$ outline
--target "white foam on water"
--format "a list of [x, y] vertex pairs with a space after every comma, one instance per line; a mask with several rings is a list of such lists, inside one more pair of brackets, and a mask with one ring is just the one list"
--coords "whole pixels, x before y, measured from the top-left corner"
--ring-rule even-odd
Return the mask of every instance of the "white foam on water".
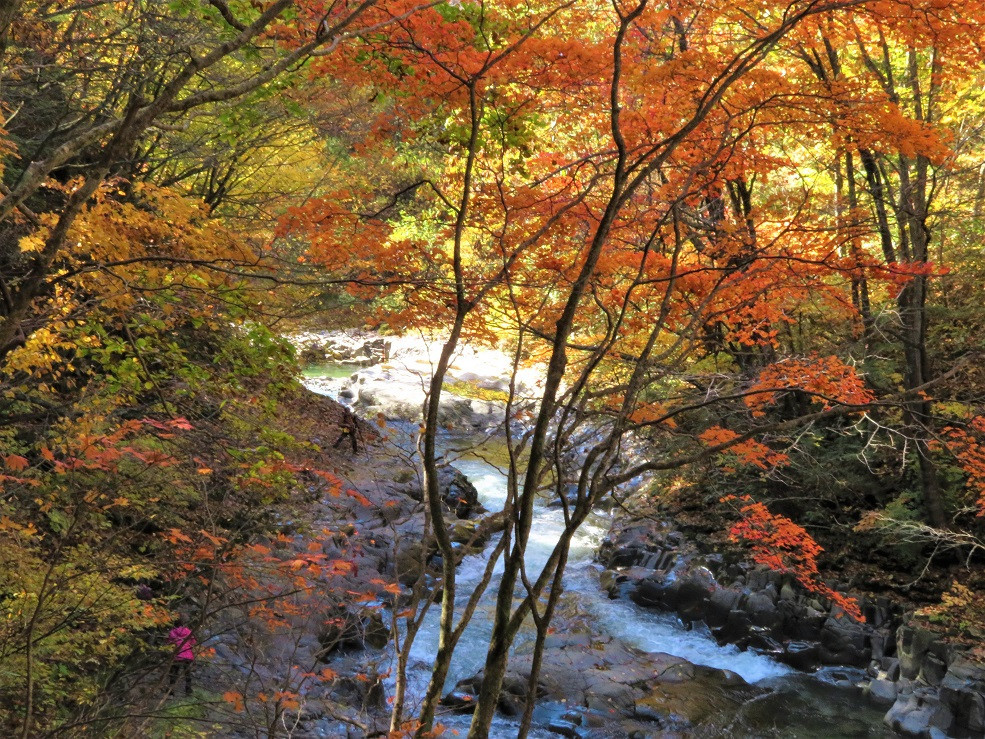
[[[650, 611], [624, 599], [610, 600], [599, 586], [596, 569], [592, 564], [597, 547], [607, 532], [608, 521], [599, 515], [586, 521], [572, 541], [565, 580], [565, 592], [577, 594], [579, 606], [593, 616], [599, 633], [613, 636], [643, 651], [664, 653], [685, 659], [693, 663], [735, 672], [749, 683], [792, 673], [792, 669], [758, 653], [740, 650], [733, 646], [720, 646], [709, 633], [699, 630], [686, 630], [674, 616]], [[537, 507], [525, 559], [528, 568], [535, 573], [545, 564], [564, 529], [563, 511], [558, 508]], [[492, 510], [500, 510], [506, 498], [506, 480], [498, 469], [480, 460], [461, 460], [455, 464], [476, 487], [483, 505]], [[485, 556], [467, 558], [460, 570], [461, 582], [476, 582], [487, 560]], [[485, 644], [475, 644], [475, 648], [484, 648]]]
[[[781, 678], [799, 673], [762, 655], [730, 646], [720, 647], [706, 630], [686, 630], [674, 616], [645, 609], [625, 599], [610, 600], [598, 583], [599, 566], [594, 561], [595, 552], [608, 531], [609, 521], [605, 516], [591, 516], [572, 540], [564, 583], [567, 595], [576, 599], [576, 609], [591, 616], [598, 635], [610, 635], [645, 652], [670, 654], [697, 664], [735, 672], [748, 682], [779, 680], [772, 685], [784, 685], [790, 682]], [[502, 565], [501, 559], [495, 566], [493, 578], [456, 650], [446, 686], [446, 690], [463, 678], [475, 675], [483, 666], [492, 624], [492, 609]], [[437, 647], [440, 605], [433, 604], [413, 646], [408, 674], [408, 708], [411, 713], [424, 695]], [[563, 531], [563, 514], [561, 510], [537, 506], [526, 557], [530, 577], [545, 563]], [[491, 511], [502, 510], [506, 500], [507, 487], [504, 472], [479, 459], [458, 457], [453, 464], [475, 485], [482, 504]], [[462, 607], [485, 571], [493, 547], [492, 543], [483, 553], [465, 557], [457, 570], [458, 602]], [[496, 739], [511, 739], [517, 735], [518, 725], [514, 720], [496, 715], [490, 735]], [[303, 381], [313, 391], [332, 396], [336, 394], [339, 380], [308, 377]], [[466, 734], [471, 717], [448, 715], [438, 719], [451, 730]], [[533, 738], [556, 736], [536, 726], [529, 735]], [[393, 685], [391, 677], [386, 686], [392, 692]]]

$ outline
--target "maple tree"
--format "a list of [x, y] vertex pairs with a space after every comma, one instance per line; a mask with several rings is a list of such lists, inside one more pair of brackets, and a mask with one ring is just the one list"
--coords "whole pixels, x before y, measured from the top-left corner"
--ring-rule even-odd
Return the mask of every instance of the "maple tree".
[[[246, 592], [261, 600], [249, 615], [283, 636], [337, 584], [349, 562], [309, 553], [286, 560], [257, 538], [274, 536], [273, 512], [313, 475], [335, 493], [338, 480], [314, 473], [277, 411], [294, 391], [295, 358], [263, 323], [322, 305], [343, 306], [335, 320], [437, 334], [443, 343], [430, 383], [419, 446], [429, 528], [441, 560], [441, 638], [424, 704], [414, 717], [404, 699], [408, 647], [431, 602], [419, 584], [413, 605], [392, 615], [404, 627], [391, 731], [430, 733], [454, 648], [501, 560], [493, 630], [470, 735], [487, 736], [514, 638], [525, 621], [535, 627], [532, 694], [574, 533], [599, 501], [668, 470], [751, 492], [729, 534], [751, 546], [752, 559], [793, 573], [804, 588], [858, 617], [850, 599], [821, 585], [825, 545], [809, 500], [774, 508], [772, 485], [808, 480], [811, 466], [839, 467], [835, 447], [874, 470], [901, 469], [892, 497], [860, 495], [877, 510], [867, 533], [904, 529], [937, 552], [942, 541], [974, 558], [983, 507], [982, 410], [973, 353], [980, 329], [981, 225], [985, 200], [980, 55], [985, 7], [923, 0], [630, 1], [506, 0], [447, 3], [377, 0], [345, 5], [317, 0], [127, 2], [22, 0], [0, 4], [0, 218], [1, 514], [5, 603], [17, 624], [0, 645], [16, 669], [0, 689], [17, 711], [8, 726], [26, 737], [43, 715], [94, 699], [99, 686], [80, 657], [88, 648], [124, 662], [135, 643], [116, 634], [160, 627], [169, 612], [166, 601], [139, 602], [110, 570], [127, 572], [130, 581], [206, 582], [221, 609]], [[505, 396], [509, 458], [506, 527], [464, 612], [456, 610], [456, 557], [438, 482], [439, 409], [450, 365], [463, 342], [495, 344], [546, 373], [536, 397], [524, 397], [515, 381]], [[274, 685], [237, 687], [224, 696], [228, 717], [250, 714], [270, 732], [297, 709], [304, 684], [335, 678], [310, 666]], [[524, 562], [536, 499], [546, 493], [562, 504], [566, 527], [544, 570], [529, 572]], [[113, 613], [100, 630], [84, 615], [107, 603]], [[199, 511], [219, 502], [237, 516], [218, 522]], [[969, 597], [957, 589], [943, 610], [963, 608]], [[533, 701], [527, 702], [520, 733], [530, 729]], [[220, 439], [221, 454], [203, 456], [210, 439]]]
[[[452, 151], [442, 163], [412, 174], [395, 199], [383, 188], [346, 186], [291, 212], [284, 230], [308, 234], [314, 262], [353, 280], [355, 295], [375, 295], [390, 327], [442, 326], [450, 336], [435, 370], [425, 421], [423, 465], [429, 471], [444, 371], [460, 339], [508, 338], [517, 356], [537, 356], [548, 368], [531, 433], [518, 441], [524, 468], [511, 471], [510, 532], [493, 636], [471, 734], [486, 735], [513, 635], [529, 614], [542, 634], [560, 589], [568, 536], [599, 497], [643, 472], [679, 467], [724, 450], [764, 470], [788, 459], [755, 437], [865, 411], [877, 428], [896, 422], [878, 414], [880, 404], [902, 409], [904, 422], [894, 431], [915, 444], [925, 506], [934, 525], [945, 521], [931, 441], [933, 434], [926, 336], [926, 303], [930, 282], [946, 272], [930, 260], [928, 229], [932, 174], [949, 166], [948, 132], [937, 124], [943, 89], [961, 85], [960, 73], [944, 79], [941, 38], [945, 36], [957, 68], [981, 35], [975, 22], [902, 4], [776, 3], [754, 22], [731, 4], [614, 4], [610, 7], [549, 6], [514, 18], [507, 7], [479, 3], [441, 12], [448, 35], [434, 36], [437, 12], [417, 14], [360, 53], [379, 70], [372, 88], [400, 89], [380, 126], [385, 136], [402, 116], [442, 120], [438, 133], [417, 125], [414, 137], [433, 136]], [[607, 429], [604, 441], [586, 451], [568, 528], [545, 571], [528, 575], [522, 565], [534, 494], [545, 485], [561, 485], [563, 451], [584, 423]], [[843, 358], [811, 356], [813, 345], [792, 338], [813, 320], [858, 323], [863, 352], [874, 350], [876, 332], [899, 338], [903, 379], [898, 388], [875, 388]], [[706, 449], [619, 468], [615, 451], [624, 436], [646, 430], [656, 439], [692, 434], [710, 444]], [[426, 726], [443, 681], [442, 659], [455, 643], [453, 556], [432, 490], [432, 516], [445, 565], [443, 642], [422, 718]], [[694, 429], [694, 412], [743, 398], [754, 423], [741, 430]], [[835, 175], [803, 172], [799, 160], [834, 156]], [[782, 545], [799, 547], [806, 572], [818, 553], [808, 536]], [[899, 200], [890, 200], [887, 174], [892, 163]], [[824, 176], [833, 191], [834, 215], [819, 180]], [[888, 320], [874, 313], [880, 304], [897, 306]], [[731, 383], [710, 370], [738, 368]], [[889, 56], [876, 63], [870, 44]], [[514, 583], [526, 588], [515, 605]], [[786, 408], [767, 410], [781, 397]]]

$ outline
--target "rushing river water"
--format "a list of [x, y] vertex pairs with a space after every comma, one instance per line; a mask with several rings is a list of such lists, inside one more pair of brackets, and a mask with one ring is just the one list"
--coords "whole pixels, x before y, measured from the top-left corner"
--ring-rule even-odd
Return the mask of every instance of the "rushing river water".
[[[599, 585], [595, 552], [609, 528], [609, 518], [596, 514], [587, 521], [573, 540], [565, 576], [565, 593], [560, 609], [567, 616], [578, 614], [599, 636], [611, 636], [645, 652], [670, 654], [700, 665], [730, 670], [751, 683], [770, 688], [771, 692], [746, 704], [736, 720], [720, 730], [703, 730], [700, 736], [810, 738], [893, 737], [881, 722], [883, 711], [870, 705], [858, 689], [847, 685], [862, 674], [850, 669], [826, 669], [812, 675], [802, 674], [761, 654], [718, 644], [707, 631], [685, 629], [675, 616], [644, 609], [625, 599], [611, 600]], [[457, 647], [445, 690], [482, 669], [491, 628], [492, 606], [498, 581], [494, 579]], [[476, 487], [482, 504], [491, 511], [502, 510], [506, 495], [506, 481], [502, 472], [491, 464], [465, 452], [453, 463]], [[409, 697], [423, 695], [438, 644], [438, 606], [432, 608], [413, 645], [409, 677]], [[563, 529], [562, 510], [539, 505], [536, 512], [526, 556], [527, 567], [538, 571], [548, 558]], [[481, 577], [491, 552], [491, 546], [485, 553], [465, 557], [458, 569], [458, 590], [463, 605]], [[535, 727], [530, 737], [558, 737], [545, 729], [547, 723], [562, 712], [565, 707], [547, 705], [535, 712]], [[517, 735], [516, 722], [498, 716], [491, 735], [500, 739], [511, 739]], [[311, 388], [330, 395], [336, 384], [326, 380], [341, 373], [308, 375]], [[442, 716], [441, 723], [464, 736], [470, 717]], [[532, 633], [520, 631], [517, 647], [532, 639]], [[446, 436], [443, 445], [447, 450], [463, 440]]]

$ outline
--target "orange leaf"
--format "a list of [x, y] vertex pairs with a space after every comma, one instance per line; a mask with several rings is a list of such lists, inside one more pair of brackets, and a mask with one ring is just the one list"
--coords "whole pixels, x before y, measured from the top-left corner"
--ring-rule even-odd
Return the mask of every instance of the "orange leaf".
[[5, 465], [12, 471], [23, 471], [29, 466], [29, 462], [25, 457], [18, 455], [9, 455], [4, 458]]
[[233, 691], [228, 691], [223, 694], [223, 699], [232, 705], [234, 710], [241, 713], [245, 707], [243, 696], [241, 693]]

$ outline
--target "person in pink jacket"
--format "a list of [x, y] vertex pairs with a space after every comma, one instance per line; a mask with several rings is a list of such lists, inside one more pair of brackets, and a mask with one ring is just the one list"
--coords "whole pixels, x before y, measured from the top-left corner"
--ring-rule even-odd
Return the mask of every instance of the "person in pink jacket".
[[193, 649], [197, 643], [192, 634], [191, 629], [186, 626], [184, 617], [179, 614], [176, 619], [176, 626], [169, 631], [168, 640], [174, 649], [173, 657], [169, 673], [169, 694], [173, 693], [175, 684], [182, 672], [184, 673], [185, 691], [186, 696], [191, 694], [191, 667], [194, 660], [194, 653]]

